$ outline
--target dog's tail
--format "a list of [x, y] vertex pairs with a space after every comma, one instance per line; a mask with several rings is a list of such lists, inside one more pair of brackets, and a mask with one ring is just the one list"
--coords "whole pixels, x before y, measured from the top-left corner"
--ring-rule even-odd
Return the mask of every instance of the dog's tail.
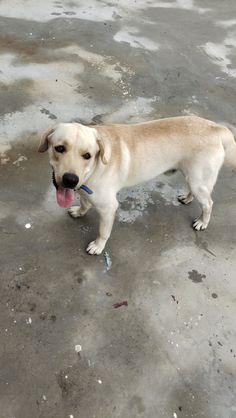
[[233, 134], [230, 129], [226, 128], [225, 127], [225, 132], [223, 136], [222, 137], [222, 144], [224, 148], [225, 152], [225, 164], [231, 167], [236, 170], [236, 142], [235, 142]]

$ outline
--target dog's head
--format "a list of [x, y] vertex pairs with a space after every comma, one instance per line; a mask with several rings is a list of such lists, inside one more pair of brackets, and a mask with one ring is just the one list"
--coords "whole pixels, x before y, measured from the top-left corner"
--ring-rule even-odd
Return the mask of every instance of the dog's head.
[[74, 199], [74, 191], [78, 190], [81, 186], [92, 174], [99, 160], [104, 164], [108, 164], [109, 152], [103, 140], [99, 137], [96, 129], [91, 127], [87, 127], [77, 123], [62, 123], [53, 128], [49, 129], [43, 136], [38, 149], [39, 152], [44, 152], [48, 150], [50, 163], [53, 169], [53, 182], [57, 190], [57, 198], [58, 204], [62, 207], [69, 207], [72, 203]]

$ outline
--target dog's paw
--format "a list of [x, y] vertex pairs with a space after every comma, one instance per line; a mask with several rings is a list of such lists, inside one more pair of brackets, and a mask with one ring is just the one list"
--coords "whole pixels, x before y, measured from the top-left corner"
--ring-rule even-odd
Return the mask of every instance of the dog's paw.
[[69, 208], [68, 211], [69, 215], [74, 218], [77, 218], [83, 216], [83, 215], [80, 210], [80, 206], [73, 206]]
[[99, 238], [94, 241], [90, 242], [86, 250], [88, 254], [93, 255], [100, 255], [102, 252], [105, 246], [106, 241]]
[[199, 219], [195, 219], [195, 221], [194, 221], [192, 226], [193, 226], [194, 229], [198, 231], [203, 230], [205, 230], [207, 228], [207, 224], [203, 222], [202, 218], [197, 218]]
[[193, 197], [190, 193], [189, 195], [185, 196], [187, 195], [182, 195], [178, 196], [178, 201], [182, 204], [187, 205], [191, 203], [193, 199]]

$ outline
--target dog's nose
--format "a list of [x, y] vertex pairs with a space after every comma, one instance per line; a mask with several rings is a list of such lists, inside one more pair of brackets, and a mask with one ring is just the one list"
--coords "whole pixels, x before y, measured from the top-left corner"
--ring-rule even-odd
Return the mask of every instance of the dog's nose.
[[77, 185], [79, 181], [79, 177], [76, 175], [72, 173], [64, 173], [64, 174], [62, 178], [63, 185], [65, 188], [69, 188], [74, 189], [76, 185]]

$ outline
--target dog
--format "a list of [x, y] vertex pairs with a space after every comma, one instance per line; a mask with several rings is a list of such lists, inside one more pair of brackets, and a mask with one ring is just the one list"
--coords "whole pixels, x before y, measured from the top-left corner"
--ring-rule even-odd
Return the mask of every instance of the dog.
[[[184, 204], [189, 204], [195, 197], [201, 206], [202, 215], [193, 222], [193, 228], [198, 231], [206, 229], [210, 220], [213, 202], [211, 198], [211, 194], [221, 167], [224, 162], [236, 170], [236, 145], [232, 132], [226, 127], [196, 116], [185, 116], [162, 119], [138, 124], [125, 125], [120, 124], [84, 126], [78, 123], [61, 123], [47, 131], [42, 137], [38, 151], [42, 152], [49, 151], [50, 164], [53, 169], [54, 184], [57, 190], [57, 203], [64, 208], [70, 207], [68, 212], [74, 218], [81, 217], [85, 215], [92, 205], [100, 215], [99, 233], [97, 238], [88, 245], [87, 250], [89, 254], [101, 254], [111, 233], [116, 211], [118, 207], [117, 194], [120, 189], [138, 184], [149, 180], [169, 170], [176, 169], [182, 172], [189, 187], [189, 193], [185, 196], [180, 196], [179, 200]], [[80, 206], [72, 206], [75, 191], [79, 191], [80, 197]]]

